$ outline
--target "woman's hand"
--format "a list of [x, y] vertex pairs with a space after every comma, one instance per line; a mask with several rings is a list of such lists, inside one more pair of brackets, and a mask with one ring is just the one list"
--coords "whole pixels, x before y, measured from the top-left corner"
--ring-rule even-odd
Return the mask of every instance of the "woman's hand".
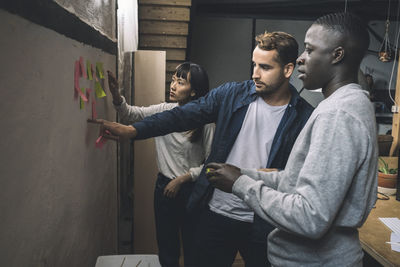
[[120, 105], [122, 102], [123, 101], [119, 91], [119, 87], [117, 79], [111, 71], [107, 71], [108, 77], [108, 79], [109, 89], [112, 95], [113, 99], [113, 103], [116, 105]]
[[171, 180], [167, 185], [164, 190], [164, 195], [167, 197], [171, 198], [175, 198], [179, 191], [182, 185], [183, 184], [191, 180], [191, 176], [190, 173], [187, 173], [187, 174], [180, 176], [177, 177]]

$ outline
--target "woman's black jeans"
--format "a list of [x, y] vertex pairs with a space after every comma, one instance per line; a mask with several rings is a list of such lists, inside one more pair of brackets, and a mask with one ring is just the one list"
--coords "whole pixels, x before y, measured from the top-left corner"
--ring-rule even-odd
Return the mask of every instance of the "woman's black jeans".
[[156, 234], [159, 252], [159, 258], [160, 262], [163, 267], [179, 267], [180, 245], [180, 232], [182, 237], [185, 267], [194, 266], [193, 255], [194, 222], [191, 216], [186, 211], [186, 204], [193, 187], [193, 183], [189, 182], [182, 185], [177, 195], [173, 198], [164, 197], [164, 190], [166, 186], [171, 180], [160, 173], [159, 172], [155, 188], [154, 197], [154, 205], [156, 229]]

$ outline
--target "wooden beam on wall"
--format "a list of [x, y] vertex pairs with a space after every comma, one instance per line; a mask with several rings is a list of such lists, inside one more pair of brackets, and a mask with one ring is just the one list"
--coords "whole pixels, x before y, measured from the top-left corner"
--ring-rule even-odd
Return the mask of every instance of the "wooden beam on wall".
[[182, 61], [167, 61], [166, 66], [166, 71], [169, 72], [175, 72], [176, 67], [180, 64], [184, 62]]
[[142, 5], [144, 6], [139, 6], [139, 19], [142, 20], [151, 20], [172, 21], [190, 21], [190, 8], [186, 7], [175, 7], [153, 6], [148, 6]]
[[187, 40], [186, 36], [181, 36], [159, 35], [153, 35], [141, 34], [139, 37], [139, 45], [144, 48], [154, 47], [163, 48], [187, 48]]
[[[398, 156], [399, 147], [399, 143], [400, 123], [400, 115], [397, 111], [396, 113], [393, 113], [392, 126], [392, 132], [393, 140], [392, 145], [390, 151], [390, 156]], [[397, 78], [395, 94], [395, 101], [397, 106], [399, 107], [400, 103], [400, 64], [398, 64], [397, 73]]]
[[172, 60], [180, 60], [182, 61], [186, 59], [186, 49], [166, 49], [165, 48], [166, 52], [167, 61]]
[[191, 5], [191, 0], [139, 0], [139, 5], [156, 5], [175, 6], [186, 6], [190, 7]]
[[188, 34], [188, 22], [182, 22], [160, 21], [153, 21], [141, 20], [139, 23], [139, 33], [144, 34], [148, 34], [169, 35], [174, 35], [187, 36]]
[[167, 100], [169, 96], [169, 84], [172, 80], [172, 76], [175, 71], [176, 66], [186, 60], [187, 38], [189, 31], [190, 16], [191, 0], [139, 0], [139, 49], [152, 50], [161, 50], [166, 51], [166, 85], [165, 89]]

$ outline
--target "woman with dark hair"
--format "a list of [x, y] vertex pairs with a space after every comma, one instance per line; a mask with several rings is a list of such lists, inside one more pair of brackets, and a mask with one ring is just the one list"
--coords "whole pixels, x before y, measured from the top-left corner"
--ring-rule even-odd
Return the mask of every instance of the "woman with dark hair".
[[[194, 232], [193, 221], [186, 211], [185, 206], [192, 189], [193, 183], [200, 174], [204, 161], [209, 155], [215, 127], [215, 124], [208, 124], [204, 127], [181, 133], [173, 133], [155, 138], [158, 165], [159, 171], [154, 194], [154, 205], [157, 241], [159, 250], [159, 259], [162, 266], [179, 267], [180, 245], [180, 238], [179, 233], [181, 233], [184, 253], [185, 266], [194, 266], [192, 245]], [[139, 121], [148, 116], [183, 105], [207, 94], [209, 90], [209, 83], [206, 71], [199, 65], [185, 61], [177, 67], [170, 86], [170, 100], [176, 103], [163, 103], [146, 107], [129, 106], [126, 102], [124, 97], [120, 95], [117, 82], [112, 73], [108, 71], [109, 87], [113, 97], [113, 103], [122, 120], [128, 123]]]

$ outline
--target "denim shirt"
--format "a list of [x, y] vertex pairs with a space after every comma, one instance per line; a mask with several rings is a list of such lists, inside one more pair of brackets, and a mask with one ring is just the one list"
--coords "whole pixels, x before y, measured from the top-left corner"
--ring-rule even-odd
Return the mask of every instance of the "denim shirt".
[[[254, 82], [251, 80], [241, 82], [230, 82], [222, 85], [210, 91], [207, 95], [196, 100], [170, 110], [150, 116], [139, 122], [133, 124], [138, 133], [136, 139], [144, 139], [156, 136], [164, 135], [173, 132], [178, 132], [185, 131], [200, 127], [205, 124], [215, 122], [216, 126], [214, 138], [212, 145], [211, 152], [205, 163], [214, 162], [224, 163], [226, 160], [231, 150], [240, 130], [250, 103], [256, 100], [257, 96]], [[268, 161], [266, 168], [273, 168], [284, 169], [292, 147], [298, 135], [313, 111], [313, 107], [300, 97], [296, 89], [290, 85], [291, 99], [275, 134]], [[197, 207], [206, 205], [213, 190], [208, 181], [205, 175], [205, 169], [204, 167], [196, 182], [187, 206], [190, 211]], [[242, 153], [249, 153], [247, 150]]]

